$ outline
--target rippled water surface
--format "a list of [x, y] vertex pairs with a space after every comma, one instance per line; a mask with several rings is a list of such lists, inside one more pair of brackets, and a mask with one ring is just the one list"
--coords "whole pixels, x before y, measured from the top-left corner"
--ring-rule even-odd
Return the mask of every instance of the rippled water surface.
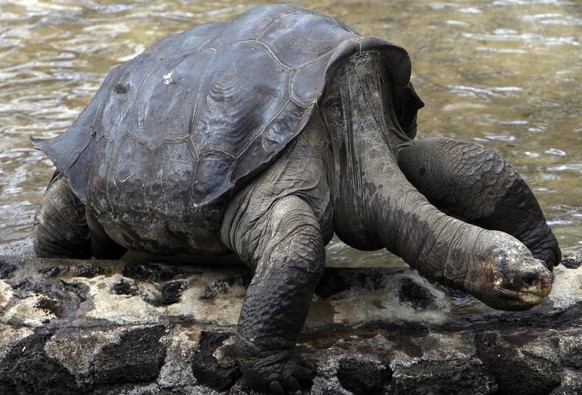
[[[413, 82], [427, 106], [420, 112], [419, 137], [444, 136], [479, 142], [497, 149], [517, 168], [535, 192], [562, 246], [582, 244], [582, 5], [578, 0], [430, 1], [426, 0], [326, 1], [293, 1], [298, 5], [311, 7], [340, 18], [362, 33], [386, 38], [408, 49], [413, 61]], [[167, 34], [212, 20], [226, 20], [261, 2], [205, 1], [168, 0], [158, 2], [101, 0], [3, 0], [0, 4], [0, 253], [25, 253], [30, 251], [30, 234], [34, 211], [53, 169], [49, 159], [31, 148], [29, 137], [50, 137], [61, 133], [76, 117], [88, 102], [111, 66], [134, 56]], [[332, 263], [378, 265], [390, 260], [385, 253], [357, 253], [334, 241], [328, 250]]]

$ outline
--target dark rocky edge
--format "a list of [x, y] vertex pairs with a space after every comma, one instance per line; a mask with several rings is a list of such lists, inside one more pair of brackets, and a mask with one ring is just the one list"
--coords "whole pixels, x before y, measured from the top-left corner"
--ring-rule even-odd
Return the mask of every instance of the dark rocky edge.
[[[249, 277], [245, 268], [239, 265], [177, 264], [86, 260], [82, 261], [54, 260], [0, 256], [0, 394], [248, 394], [233, 356], [232, 343], [239, 311]], [[492, 310], [465, 294], [431, 283], [408, 268], [386, 269], [327, 269], [313, 302], [311, 312], [298, 348], [307, 361], [318, 366], [311, 394], [471, 394], [552, 395], [582, 394], [582, 247], [564, 249], [564, 262], [555, 269], [556, 281], [552, 294], [544, 303], [526, 312], [504, 312]]]

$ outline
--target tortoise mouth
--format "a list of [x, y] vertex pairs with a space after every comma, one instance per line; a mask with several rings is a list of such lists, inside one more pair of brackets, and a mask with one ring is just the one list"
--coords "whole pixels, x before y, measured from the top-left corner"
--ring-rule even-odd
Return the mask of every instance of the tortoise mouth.
[[547, 295], [547, 294], [540, 292], [533, 292], [529, 290], [523, 290], [519, 291], [509, 291], [513, 293], [515, 299], [527, 305], [536, 305], [542, 302]]
[[508, 304], [517, 309], [521, 305], [525, 309], [539, 304], [550, 294], [552, 287], [552, 282], [540, 282], [539, 284], [530, 286], [524, 286], [518, 290], [506, 288], [500, 285], [496, 285], [494, 288], [497, 295], [506, 300]]

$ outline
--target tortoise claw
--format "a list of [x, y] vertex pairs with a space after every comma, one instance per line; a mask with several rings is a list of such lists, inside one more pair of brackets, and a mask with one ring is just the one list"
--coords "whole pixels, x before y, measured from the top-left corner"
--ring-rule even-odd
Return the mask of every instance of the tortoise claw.
[[[303, 388], [308, 388], [312, 385], [315, 374], [316, 366], [295, 356], [285, 360], [278, 359], [276, 363], [272, 363], [273, 357], [272, 355], [263, 359], [259, 358], [251, 364], [242, 363], [243, 371], [243, 375], [248, 385], [254, 389], [277, 395], [284, 395], [288, 393], [295, 393], [299, 391]], [[269, 362], [265, 363], [268, 358]]]

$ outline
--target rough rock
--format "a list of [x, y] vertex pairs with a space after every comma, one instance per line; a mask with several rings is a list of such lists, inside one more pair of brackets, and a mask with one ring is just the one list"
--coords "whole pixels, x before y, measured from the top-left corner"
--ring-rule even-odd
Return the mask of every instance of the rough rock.
[[[27, 257], [2, 256], [0, 260], [0, 394], [252, 394], [241, 381], [232, 346], [238, 315], [249, 279], [246, 269], [240, 265], [174, 264], [160, 262], [43, 260]], [[305, 360], [318, 366], [311, 394], [458, 394], [565, 395], [582, 393], [582, 253], [582, 247], [564, 249], [564, 264], [555, 267], [556, 281], [551, 295], [539, 306], [525, 312], [505, 312], [492, 310], [464, 293], [432, 283], [408, 268], [374, 269], [327, 269], [314, 297], [310, 314], [298, 347]]]

